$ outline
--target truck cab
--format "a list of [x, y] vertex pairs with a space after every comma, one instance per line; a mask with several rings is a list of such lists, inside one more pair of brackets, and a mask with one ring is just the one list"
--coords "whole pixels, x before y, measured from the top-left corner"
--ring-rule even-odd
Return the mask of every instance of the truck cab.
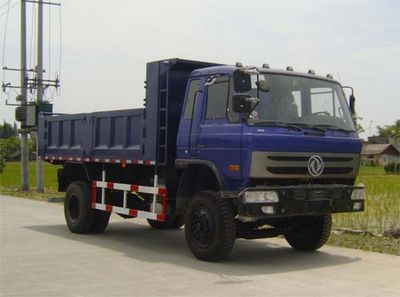
[[[194, 165], [202, 174], [193, 176], [191, 186], [194, 190], [182, 194], [189, 196], [200, 190], [213, 188], [220, 196], [233, 201], [239, 237], [250, 238], [268, 237], [283, 233], [293, 247], [305, 250], [318, 248], [327, 238], [326, 231], [331, 225], [331, 213], [361, 211], [364, 207], [363, 185], [353, 187], [359, 168], [361, 144], [354, 124], [354, 96], [348, 105], [341, 85], [330, 76], [318, 76], [313, 73], [298, 73], [289, 68], [285, 71], [237, 65], [209, 67], [193, 71], [188, 80], [185, 104], [183, 108], [177, 139], [177, 153], [176, 166], [190, 172], [189, 168]], [[320, 230], [319, 235], [303, 234], [305, 229], [297, 226]], [[273, 226], [271, 232], [257, 228], [266, 224]], [[303, 238], [312, 237], [306, 244]], [[306, 223], [313, 220], [318, 223]]]

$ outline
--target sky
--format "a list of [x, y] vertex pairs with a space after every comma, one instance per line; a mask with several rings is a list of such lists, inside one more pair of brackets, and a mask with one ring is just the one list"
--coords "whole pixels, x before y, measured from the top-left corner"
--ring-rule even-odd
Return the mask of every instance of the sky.
[[[61, 1], [61, 6], [46, 6], [44, 10], [44, 58], [45, 78], [54, 79], [58, 72], [61, 83], [60, 92], [46, 91], [46, 99], [52, 99], [55, 113], [73, 113], [142, 107], [146, 62], [176, 57], [194, 60], [231, 64], [239, 61], [246, 65], [261, 65], [266, 62], [273, 68], [284, 69], [289, 65], [294, 67], [295, 71], [306, 72], [310, 69], [321, 75], [331, 74], [344, 85], [351, 85], [355, 90], [357, 114], [362, 117], [361, 123], [365, 130], [363, 137], [376, 133], [376, 126], [390, 125], [400, 118], [400, 98], [398, 90], [400, 82], [400, 0], [371, 1], [367, 0], [338, 1], [256, 0], [163, 0], [134, 1], [130, 0], [71, 0]], [[2, 66], [19, 68], [20, 32], [20, 11], [19, 0], [10, 0], [11, 9], [7, 17], [8, 0], [0, 0], [0, 48], [2, 55]], [[35, 4], [27, 4], [28, 13], [27, 20], [28, 66], [33, 68], [35, 64]], [[6, 99], [10, 103], [15, 102], [16, 91], [0, 94], [0, 121], [13, 122], [15, 107], [5, 105]], [[19, 74], [8, 72], [1, 74], [1, 81], [19, 84]]]

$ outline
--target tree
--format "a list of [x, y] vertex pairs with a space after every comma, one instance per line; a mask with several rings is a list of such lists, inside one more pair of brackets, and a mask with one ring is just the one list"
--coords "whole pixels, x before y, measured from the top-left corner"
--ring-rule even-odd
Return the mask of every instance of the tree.
[[377, 126], [379, 136], [385, 138], [390, 142], [397, 146], [398, 147], [400, 147], [400, 119], [397, 119], [393, 125], [386, 125], [382, 127], [381, 126]]
[[377, 126], [379, 136], [388, 137], [396, 136], [400, 136], [400, 119], [397, 119], [393, 125], [386, 125], [382, 127], [381, 126]]
[[20, 152], [20, 138], [19, 138], [15, 136], [11, 136], [13, 137], [4, 138], [0, 138], [0, 173], [2, 173], [6, 165], [6, 161], [8, 161], [16, 155], [14, 154]]
[[14, 122], [14, 126], [13, 126], [5, 121], [4, 121], [2, 125], [0, 123], [0, 139], [4, 139], [18, 136], [18, 130], [16, 125]]
[[355, 127], [358, 133], [366, 132], [365, 131], [365, 130], [360, 123], [363, 118], [359, 116], [356, 113], [355, 115]]
[[6, 161], [11, 160], [9, 159], [13, 157], [13, 155], [20, 151], [20, 139], [17, 137], [13, 136], [5, 139], [0, 139], [0, 154], [3, 155]]

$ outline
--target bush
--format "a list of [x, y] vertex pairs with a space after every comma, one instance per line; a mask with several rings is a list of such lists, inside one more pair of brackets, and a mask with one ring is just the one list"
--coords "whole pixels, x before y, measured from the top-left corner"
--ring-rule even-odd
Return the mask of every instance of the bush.
[[19, 152], [20, 150], [20, 139], [17, 137], [13, 136], [5, 139], [0, 139], [0, 155], [7, 161], [9, 161], [13, 155], [14, 154]]
[[0, 175], [4, 170], [5, 165], [6, 167], [6, 162], [5, 157], [0, 151]]
[[400, 172], [400, 163], [398, 163], [392, 162], [384, 166], [384, 169], [387, 174], [399, 174]]

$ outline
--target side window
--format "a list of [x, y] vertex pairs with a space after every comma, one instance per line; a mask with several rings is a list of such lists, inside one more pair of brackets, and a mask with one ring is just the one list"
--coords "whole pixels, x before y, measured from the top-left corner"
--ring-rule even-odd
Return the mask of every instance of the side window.
[[207, 97], [207, 104], [206, 119], [217, 119], [226, 118], [227, 107], [229, 91], [229, 78], [225, 77], [218, 77], [212, 85], [208, 86]]
[[196, 91], [199, 90], [200, 84], [200, 80], [198, 79], [196, 80], [192, 80], [189, 85], [189, 89], [188, 91], [186, 101], [187, 99], [184, 115], [184, 119], [191, 119], [192, 117], [192, 115], [193, 107], [195, 99]]

